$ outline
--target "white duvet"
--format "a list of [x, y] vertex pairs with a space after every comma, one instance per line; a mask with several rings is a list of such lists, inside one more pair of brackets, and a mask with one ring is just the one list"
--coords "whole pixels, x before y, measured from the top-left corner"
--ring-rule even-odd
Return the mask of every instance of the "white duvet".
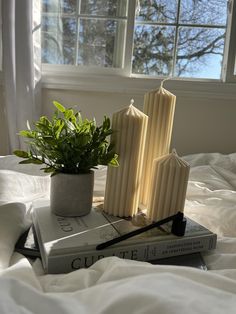
[[[44, 275], [39, 258], [32, 263], [20, 254], [14, 252], [14, 245], [19, 236], [30, 223], [30, 211], [32, 207], [32, 201], [39, 198], [49, 198], [49, 177], [44, 175], [36, 166], [18, 165], [19, 159], [13, 156], [0, 157], [0, 314], [21, 313], [59, 314], [82, 313], [166, 313], [236, 313], [236, 154], [227, 155], [215, 154], [199, 154], [184, 157], [191, 165], [191, 171], [185, 207], [186, 214], [218, 234], [218, 242], [216, 250], [203, 255], [209, 270], [205, 271], [188, 267], [164, 266], [119, 259], [115, 257], [102, 259], [88, 269], [82, 269], [68, 274]], [[105, 176], [105, 169], [100, 169], [96, 174], [95, 195], [103, 196]]]

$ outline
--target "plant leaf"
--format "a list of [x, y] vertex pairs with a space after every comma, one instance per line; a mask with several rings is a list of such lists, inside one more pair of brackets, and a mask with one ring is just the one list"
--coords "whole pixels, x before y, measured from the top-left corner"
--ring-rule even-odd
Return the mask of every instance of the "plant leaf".
[[38, 121], [33, 123], [34, 128], [30, 130], [22, 130], [19, 135], [27, 138], [27, 143], [29, 148], [28, 152], [17, 150], [13, 153], [26, 160], [19, 162], [23, 164], [46, 164], [42, 170], [53, 175], [60, 172], [69, 173], [81, 173], [86, 172], [90, 169], [100, 164], [105, 165], [109, 165], [117, 167], [119, 164], [118, 157], [113, 150], [113, 146], [107, 138], [113, 133], [110, 123], [110, 119], [105, 116], [102, 125], [96, 126], [96, 120], [82, 119], [80, 112], [75, 112], [70, 108], [68, 109], [55, 100], [53, 103], [56, 109], [50, 121], [46, 116], [41, 116]]
[[30, 138], [34, 138], [34, 132], [33, 131], [25, 130], [21, 130], [19, 133], [19, 135], [25, 137]]
[[17, 150], [13, 151], [13, 153], [14, 154], [18, 157], [23, 158], [29, 158], [29, 156], [28, 152], [21, 150]]
[[43, 168], [39, 169], [42, 170], [46, 173], [51, 173], [55, 171], [55, 168], [51, 167], [46, 167], [48, 168]]
[[28, 119], [27, 121], [27, 128], [30, 132], [31, 129], [30, 124]]
[[40, 160], [35, 158], [30, 158], [19, 162], [19, 164], [42, 164], [44, 163]]
[[67, 120], [66, 119], [65, 123], [67, 126], [71, 131], [75, 130], [75, 126], [74, 125], [71, 121]]
[[69, 119], [73, 117], [76, 118], [74, 117], [74, 113], [73, 109], [69, 109], [65, 111], [64, 114], [66, 119]]
[[64, 106], [58, 102], [57, 101], [53, 101], [54, 106], [61, 112], [64, 113], [66, 110]]

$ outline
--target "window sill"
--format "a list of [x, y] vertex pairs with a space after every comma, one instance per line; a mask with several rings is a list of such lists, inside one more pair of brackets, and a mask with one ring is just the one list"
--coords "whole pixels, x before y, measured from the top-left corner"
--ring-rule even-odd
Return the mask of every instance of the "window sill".
[[[43, 72], [42, 77], [43, 88], [50, 89], [56, 89], [97, 92], [116, 93], [141, 95], [150, 90], [159, 88], [162, 79], [134, 77], [130, 77], [119, 75], [114, 75], [95, 74], [72, 72], [68, 76], [68, 72], [51, 72]], [[171, 79], [164, 82], [164, 87], [174, 93], [176, 96], [181, 95], [186, 97], [209, 98], [236, 99], [236, 89], [234, 83], [226, 83], [216, 80], [203, 80]]]

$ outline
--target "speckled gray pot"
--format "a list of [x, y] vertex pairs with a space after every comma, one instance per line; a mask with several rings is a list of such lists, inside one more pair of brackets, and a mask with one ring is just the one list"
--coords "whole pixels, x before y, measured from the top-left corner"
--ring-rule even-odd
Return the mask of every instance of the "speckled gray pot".
[[87, 215], [91, 211], [92, 205], [93, 196], [94, 180], [94, 172], [90, 171], [89, 173], [83, 174], [69, 174], [59, 173], [51, 177], [50, 203], [51, 208], [52, 212], [58, 215], [63, 216], [80, 216]]

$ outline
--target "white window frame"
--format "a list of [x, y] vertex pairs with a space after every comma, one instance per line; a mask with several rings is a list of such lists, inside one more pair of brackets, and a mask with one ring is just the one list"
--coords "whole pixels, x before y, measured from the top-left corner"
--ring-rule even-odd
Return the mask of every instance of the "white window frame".
[[[151, 88], [156, 88], [165, 77], [152, 77], [144, 75], [131, 74], [133, 41], [133, 31], [135, 20], [135, 14], [136, 0], [128, 0], [128, 12], [127, 29], [125, 41], [126, 48], [124, 56], [124, 65], [122, 69], [110, 68], [96, 68], [90, 67], [63, 65], [56, 65], [42, 64], [42, 71], [43, 87], [47, 88], [71, 90], [96, 91], [109, 92], [116, 92], [142, 94]], [[221, 80], [215, 79], [173, 78], [167, 83], [173, 91], [185, 93], [189, 95], [189, 91], [194, 93], [203, 92], [202, 95], [215, 92], [224, 94], [228, 92], [232, 96], [234, 93], [236, 78], [234, 71], [236, 50], [236, 0], [228, 0], [228, 19], [222, 78]]]
[[236, 1], [234, 0], [229, 0], [228, 3], [228, 22], [226, 36], [226, 41], [224, 57], [223, 74], [223, 81], [226, 82], [236, 82]]

